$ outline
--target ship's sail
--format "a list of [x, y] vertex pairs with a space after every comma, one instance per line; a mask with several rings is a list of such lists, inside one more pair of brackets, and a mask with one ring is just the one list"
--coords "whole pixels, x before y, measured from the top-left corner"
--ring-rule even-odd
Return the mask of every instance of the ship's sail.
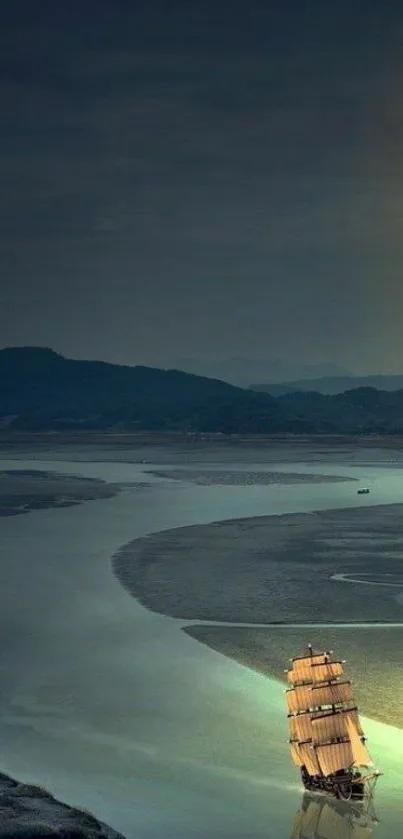
[[292, 684], [307, 681], [308, 683], [312, 681], [312, 665], [323, 665], [326, 660], [326, 653], [316, 655], [311, 655], [292, 659], [292, 666], [288, 672], [288, 681]]
[[328, 663], [318, 664], [312, 664], [313, 678], [315, 682], [325, 681], [340, 677], [343, 673], [343, 667], [341, 662]]
[[353, 701], [353, 696], [351, 684], [350, 680], [338, 681], [334, 680], [330, 681], [309, 684], [305, 684], [290, 688], [286, 692], [286, 699], [287, 707], [290, 712], [302, 712], [323, 707], [329, 707]]
[[307, 711], [313, 707], [314, 699], [312, 693], [312, 688], [309, 684], [292, 688], [286, 691], [286, 701], [289, 712], [296, 712]]
[[346, 770], [353, 766], [354, 759], [350, 741], [344, 742], [337, 742], [329, 744], [315, 746], [316, 753], [321, 770], [324, 776], [330, 776], [341, 770]]
[[306, 768], [308, 772], [311, 776], [320, 775], [321, 773], [321, 768], [319, 764], [317, 755], [315, 749], [309, 744], [302, 744], [300, 747], [300, 755], [303, 760], [303, 764]]
[[340, 771], [350, 771], [355, 768], [372, 767], [373, 763], [364, 742], [364, 734], [355, 705], [351, 683], [345, 676], [342, 661], [332, 661], [329, 653], [314, 653], [310, 647], [310, 654], [293, 659], [287, 675], [290, 686], [286, 692], [286, 699], [292, 759], [297, 766], [304, 767], [310, 776], [331, 776]]
[[311, 686], [312, 704], [315, 706], [332, 705], [352, 701], [353, 697], [351, 682], [349, 680], [339, 681], [330, 681], [324, 684], [315, 684]]
[[296, 766], [300, 766], [304, 765], [304, 760], [301, 754], [300, 746], [297, 741], [290, 740], [291, 755], [294, 763]]
[[331, 711], [313, 719], [311, 724], [312, 730], [312, 737], [314, 744], [322, 744], [339, 739], [350, 737], [350, 732], [353, 728], [359, 735], [363, 734], [356, 709], [346, 710]]
[[288, 682], [294, 686], [300, 684], [312, 684], [326, 681], [338, 678], [343, 674], [343, 666], [341, 661], [330, 662], [327, 654], [323, 654], [310, 657], [305, 657], [302, 659], [293, 660], [292, 666], [288, 671]]
[[292, 716], [289, 719], [289, 723], [291, 734], [291, 736], [299, 742], [312, 741], [312, 720], [310, 714], [300, 714], [302, 715]]
[[359, 729], [358, 730], [353, 719], [347, 719], [347, 728], [351, 743], [354, 765], [359, 768], [369, 768], [375, 766], [365, 745], [362, 740]]

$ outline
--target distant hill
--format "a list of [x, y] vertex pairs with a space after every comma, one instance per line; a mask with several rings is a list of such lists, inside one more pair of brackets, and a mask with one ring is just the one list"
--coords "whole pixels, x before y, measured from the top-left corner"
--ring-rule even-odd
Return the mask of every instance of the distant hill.
[[218, 380], [194, 375], [175, 370], [163, 370], [141, 366], [130, 367], [99, 362], [68, 359], [48, 348], [30, 347], [17, 347], [0, 350], [0, 429], [11, 431], [172, 431], [231, 434], [319, 433], [340, 434], [403, 434], [403, 391], [383, 391], [372, 388], [358, 388], [332, 395], [312, 391], [279, 393], [276, 398], [267, 393], [240, 388]]
[[166, 371], [142, 366], [130, 367], [99, 362], [67, 359], [50, 349], [37, 347], [17, 347], [0, 350], [0, 426], [7, 429], [36, 431], [77, 429], [94, 430], [124, 429], [141, 430], [176, 430], [231, 433], [264, 433], [312, 431], [310, 423], [292, 415], [269, 395], [240, 389], [222, 381], [200, 377], [174, 370]]
[[[323, 362], [316, 364], [303, 364], [296, 362], [291, 362], [281, 359], [253, 359], [240, 357], [212, 361], [196, 358], [184, 358], [176, 359], [169, 365], [173, 368], [197, 375], [219, 379], [241, 387], [247, 387], [253, 381], [280, 383], [293, 379], [312, 378], [335, 376], [350, 376], [349, 371], [330, 362]], [[165, 364], [158, 364], [157, 367], [165, 367]]]
[[259, 392], [265, 392], [270, 394], [276, 396], [295, 391], [314, 391], [326, 394], [338, 394], [355, 388], [370, 387], [375, 388], [380, 390], [391, 391], [403, 389], [403, 375], [380, 375], [360, 376], [325, 376], [318, 378], [305, 378], [280, 382], [274, 381], [248, 385], [250, 389]]
[[285, 409], [302, 418], [308, 419], [321, 432], [348, 434], [403, 434], [403, 390], [393, 391], [383, 391], [368, 387], [363, 387], [349, 390], [343, 393], [331, 395], [312, 391], [306, 392], [294, 391], [278, 397], [277, 402]]

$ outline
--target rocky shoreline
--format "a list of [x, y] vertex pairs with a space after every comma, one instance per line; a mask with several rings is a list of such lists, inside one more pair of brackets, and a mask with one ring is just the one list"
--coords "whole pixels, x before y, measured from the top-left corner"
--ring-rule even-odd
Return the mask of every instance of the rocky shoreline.
[[41, 787], [20, 782], [0, 772], [0, 839], [46, 839], [52, 837], [56, 839], [125, 839], [122, 835], [100, 821], [90, 813], [80, 809], [72, 807], [57, 800], [46, 790]]

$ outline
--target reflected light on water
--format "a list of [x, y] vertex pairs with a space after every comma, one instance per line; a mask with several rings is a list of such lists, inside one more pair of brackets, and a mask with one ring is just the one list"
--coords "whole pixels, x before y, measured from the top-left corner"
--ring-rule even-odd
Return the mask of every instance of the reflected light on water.
[[300, 807], [295, 815], [289, 839], [370, 839], [378, 822], [371, 806], [353, 805], [325, 796], [311, 795], [304, 793]]

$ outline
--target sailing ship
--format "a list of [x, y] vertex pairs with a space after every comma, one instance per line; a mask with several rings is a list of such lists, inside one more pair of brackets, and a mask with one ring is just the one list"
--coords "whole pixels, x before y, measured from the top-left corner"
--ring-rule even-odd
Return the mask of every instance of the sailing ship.
[[295, 816], [290, 839], [369, 839], [379, 821], [367, 812], [363, 812], [360, 807], [345, 803], [332, 798], [326, 798], [305, 793], [300, 808]]
[[366, 746], [366, 741], [354, 700], [351, 681], [346, 677], [343, 666], [346, 662], [332, 659], [332, 652], [315, 653], [309, 644], [307, 654], [291, 659], [291, 665], [286, 672], [288, 682], [291, 686], [286, 692], [291, 754], [294, 764], [300, 768], [304, 788], [314, 792], [325, 792], [340, 799], [361, 801], [365, 798], [372, 796], [376, 780], [381, 773], [376, 769]]

